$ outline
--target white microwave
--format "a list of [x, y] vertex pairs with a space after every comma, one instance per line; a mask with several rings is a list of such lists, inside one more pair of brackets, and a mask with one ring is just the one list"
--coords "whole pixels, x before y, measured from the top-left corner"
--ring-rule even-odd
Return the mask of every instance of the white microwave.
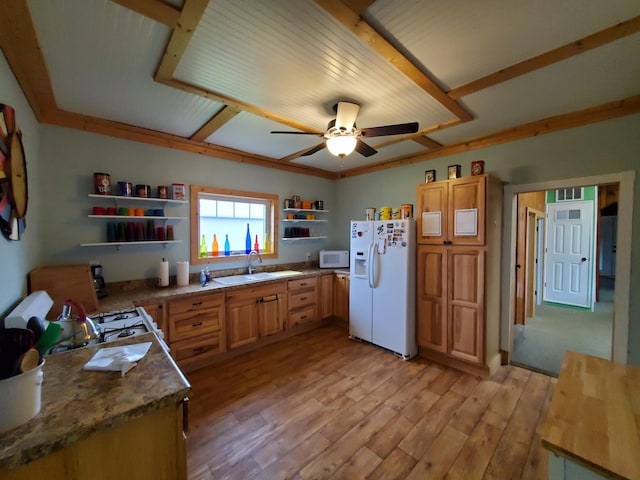
[[321, 250], [319, 253], [319, 262], [320, 268], [336, 268], [349, 267], [349, 251]]

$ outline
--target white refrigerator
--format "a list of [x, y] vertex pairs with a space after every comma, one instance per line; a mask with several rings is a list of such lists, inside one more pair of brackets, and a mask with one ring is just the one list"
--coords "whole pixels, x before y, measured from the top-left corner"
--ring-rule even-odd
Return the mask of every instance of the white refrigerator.
[[415, 337], [415, 223], [413, 219], [368, 221], [351, 221], [350, 238], [350, 283], [349, 306], [349, 333], [351, 338], [365, 341], [380, 346], [393, 352], [404, 359], [409, 359], [417, 354], [417, 347]]

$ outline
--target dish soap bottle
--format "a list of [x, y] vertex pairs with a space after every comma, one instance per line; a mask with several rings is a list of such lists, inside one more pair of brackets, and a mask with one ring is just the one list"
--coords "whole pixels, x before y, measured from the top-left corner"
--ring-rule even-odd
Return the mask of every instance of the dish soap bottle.
[[203, 233], [201, 240], [199, 251], [199, 257], [202, 258], [207, 257], [207, 248], [205, 239], [205, 235]]
[[212, 256], [218, 256], [219, 254], [219, 247], [216, 235], [214, 232], [212, 247]]
[[228, 237], [228, 234], [225, 234], [224, 254], [226, 256], [230, 256], [230, 245]]
[[245, 243], [245, 253], [248, 254], [251, 252], [251, 237], [249, 227], [249, 223], [247, 223], [247, 227]]

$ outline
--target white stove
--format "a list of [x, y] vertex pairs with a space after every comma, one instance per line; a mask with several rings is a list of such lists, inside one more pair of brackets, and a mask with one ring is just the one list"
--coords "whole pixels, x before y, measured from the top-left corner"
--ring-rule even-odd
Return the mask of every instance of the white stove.
[[153, 319], [142, 307], [133, 307], [131, 308], [90, 315], [88, 316], [94, 323], [99, 332], [99, 338], [84, 345], [80, 345], [60, 344], [52, 348], [51, 353], [57, 353], [75, 348], [81, 348], [85, 346], [101, 343], [110, 342], [120, 339], [140, 335], [149, 332], [154, 332], [163, 347], [168, 350], [162, 330], [158, 329], [157, 323]]

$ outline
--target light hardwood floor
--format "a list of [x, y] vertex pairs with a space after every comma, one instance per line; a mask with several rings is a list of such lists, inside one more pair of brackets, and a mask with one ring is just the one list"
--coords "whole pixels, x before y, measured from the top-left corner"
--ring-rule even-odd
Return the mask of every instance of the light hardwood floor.
[[552, 395], [555, 379], [515, 367], [501, 367], [493, 378], [484, 380], [418, 358], [406, 362], [381, 349], [349, 340], [345, 328], [329, 325], [188, 375], [194, 391], [189, 405], [188, 466], [190, 479], [385, 479], [523, 479], [546, 478], [546, 455], [536, 431]]

